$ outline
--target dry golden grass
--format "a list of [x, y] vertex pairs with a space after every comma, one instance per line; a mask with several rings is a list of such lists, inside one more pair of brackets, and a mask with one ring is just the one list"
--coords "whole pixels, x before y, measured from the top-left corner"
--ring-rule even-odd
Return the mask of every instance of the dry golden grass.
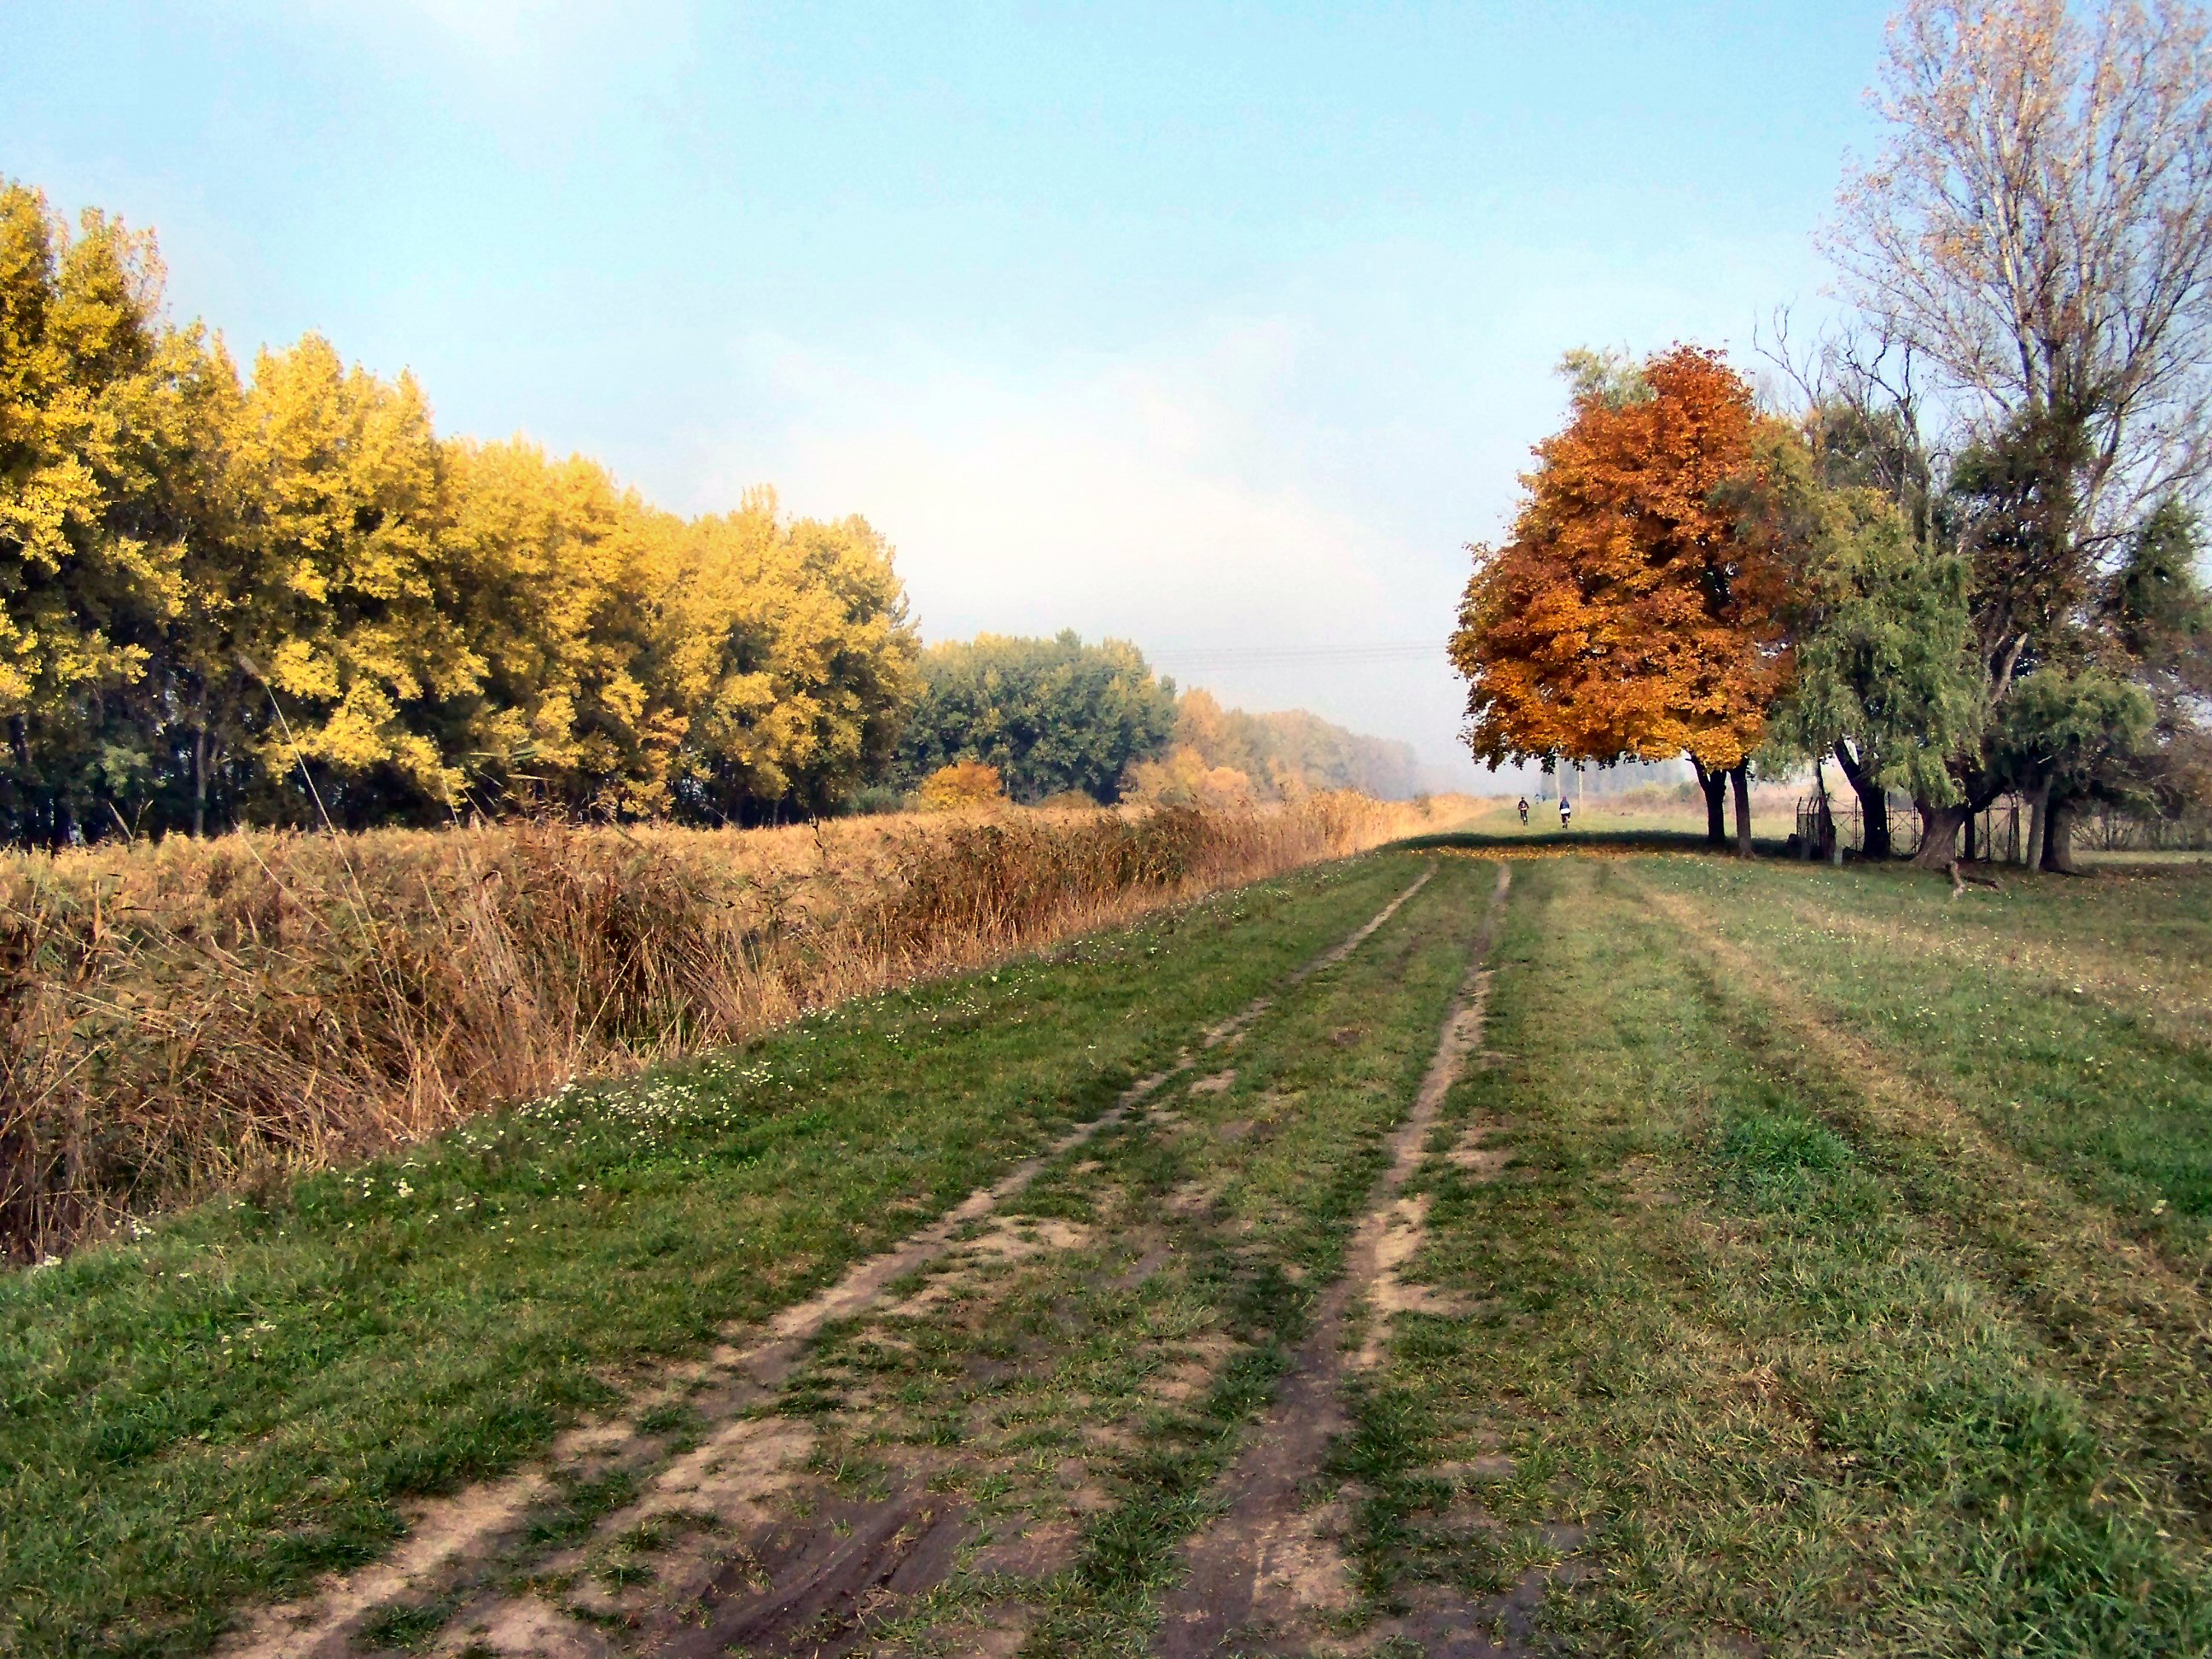
[[0, 864], [0, 1250], [18, 1259], [48, 1253], [141, 1213], [268, 1172], [301, 1169], [435, 1131], [468, 1114], [544, 1092], [568, 1079], [742, 1039], [800, 1012], [885, 985], [983, 962], [1186, 897], [1446, 825], [1458, 804], [1419, 807], [1331, 794], [1286, 809], [1231, 813], [1003, 811], [981, 817], [854, 818], [813, 827], [732, 832], [528, 825], [339, 837], [257, 833], [11, 858]]

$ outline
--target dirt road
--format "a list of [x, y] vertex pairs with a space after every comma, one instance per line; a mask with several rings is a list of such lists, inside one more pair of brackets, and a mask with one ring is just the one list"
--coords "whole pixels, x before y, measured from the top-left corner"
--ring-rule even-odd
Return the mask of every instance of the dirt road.
[[[1342, 1405], [1393, 1312], [1423, 1304], [1399, 1272], [1419, 1241], [1425, 1201], [1401, 1194], [1424, 1156], [1442, 1097], [1480, 1044], [1486, 953], [1509, 884], [1463, 864], [1409, 863], [1410, 881], [1376, 915], [1229, 1020], [1194, 1033], [1177, 1065], [1139, 1080], [1109, 1109], [837, 1284], [633, 1393], [627, 1411], [571, 1430], [542, 1466], [426, 1507], [391, 1558], [296, 1603], [261, 1610], [223, 1650], [242, 1658], [388, 1650], [461, 1656], [1121, 1650], [1164, 1600], [1152, 1644], [1164, 1655], [1337, 1650], [1328, 1627], [1353, 1596], [1341, 1532], [1351, 1495], [1325, 1473]], [[1449, 1608], [1456, 1629], [1507, 1608]], [[1433, 1608], [1371, 1637], [1435, 1621]]]

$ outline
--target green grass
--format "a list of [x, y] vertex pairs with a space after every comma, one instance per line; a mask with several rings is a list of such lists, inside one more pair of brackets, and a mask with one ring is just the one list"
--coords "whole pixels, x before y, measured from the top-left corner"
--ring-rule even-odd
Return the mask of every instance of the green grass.
[[[1356, 1591], [1345, 1639], [1383, 1644], [1400, 1613], [1453, 1597], [1577, 1653], [2153, 1655], [2212, 1650], [2212, 872], [2148, 865], [1951, 895], [1925, 873], [1678, 855], [1657, 842], [1515, 863], [1485, 1039], [1496, 1059], [1455, 1087], [1414, 1186], [1431, 1194], [1428, 1241], [1410, 1268], [1443, 1299], [1398, 1318], [1380, 1369], [1351, 1376], [1328, 1485], [1347, 1505]], [[1264, 886], [1033, 962], [860, 1004], [743, 1052], [490, 1119], [399, 1158], [176, 1218], [152, 1235], [0, 1285], [0, 1650], [167, 1653], [204, 1650], [235, 1606], [385, 1548], [404, 1498], [505, 1469], [728, 1324], [788, 1303], [994, 1176], [1377, 909], [1419, 866], [1397, 854]], [[955, 1498], [975, 1532], [949, 1577], [876, 1632], [914, 1652], [959, 1651], [975, 1627], [1006, 1619], [1036, 1656], [1142, 1653], [1189, 1537], [1210, 1516], [1344, 1251], [1474, 940], [1495, 841], [1440, 837], [1432, 884], [1352, 957], [1290, 993], [1206, 1068], [1235, 1067], [1218, 1091], [1176, 1091], [1045, 1170], [1015, 1209], [1068, 1231], [1050, 1249], [944, 1267], [945, 1296], [833, 1327], [775, 1402], [818, 1436], [787, 1514], [834, 1517], [925, 1484]], [[508, 1574], [564, 1551], [580, 1583], [645, 1584], [681, 1527], [620, 1512], [654, 1468], [555, 1476]], [[428, 1585], [368, 1634], [393, 1649], [433, 1642], [459, 1592]], [[1062, 1540], [1033, 1580], [988, 1565], [1026, 1527]], [[1491, 1180], [1442, 1155], [1477, 1122], [1512, 1159]], [[677, 1446], [699, 1427], [678, 1404], [647, 1425]]]
[[[1164, 1195], [1176, 1180], [1205, 1179], [1215, 1193], [1203, 1224], [1183, 1230], [1184, 1272], [1211, 1304], [1233, 1349], [1186, 1421], [1125, 1461], [1115, 1474], [1116, 1504], [1089, 1528], [1074, 1571], [1024, 1651], [1042, 1656], [1142, 1652], [1159, 1595], [1173, 1581], [1182, 1540], [1211, 1515], [1223, 1496], [1212, 1485], [1268, 1401], [1291, 1347], [1304, 1336], [1316, 1291], [1342, 1270], [1344, 1249], [1383, 1164], [1382, 1137], [1404, 1116], [1434, 1045], [1445, 1007], [1463, 975], [1489, 881], [1487, 870], [1446, 867], [1401, 926], [1351, 961], [1273, 1030], [1261, 1031], [1237, 1056], [1234, 1086], [1186, 1105], [1196, 1122], [1148, 1172], [1139, 1202]], [[1221, 1128], [1250, 1121], [1256, 1133], [1226, 1138]]]
[[203, 1651], [241, 1598], [277, 1595], [381, 1552], [400, 1531], [400, 1502], [498, 1473], [544, 1447], [559, 1425], [615, 1399], [629, 1370], [701, 1348], [722, 1327], [790, 1303], [973, 1190], [1069, 1122], [1096, 1115], [1128, 1083], [1378, 908], [1416, 866], [1381, 858], [1265, 884], [1002, 969], [866, 1000], [735, 1052], [477, 1121], [413, 1152], [180, 1215], [137, 1243], [98, 1249], [0, 1283], [0, 1647], [26, 1655]]
[[1205, 1063], [1236, 1072], [1221, 1089], [1171, 1094], [1160, 1117], [1133, 1120], [1045, 1174], [1017, 1207], [1023, 1217], [1079, 1224], [1081, 1242], [1000, 1268], [948, 1267], [959, 1291], [915, 1314], [886, 1313], [832, 1334], [793, 1382], [781, 1408], [814, 1413], [826, 1436], [815, 1455], [823, 1505], [837, 1484], [825, 1472], [847, 1462], [929, 1469], [931, 1490], [958, 1494], [984, 1540], [1041, 1524], [1068, 1540], [1039, 1580], [992, 1570], [988, 1541], [938, 1590], [873, 1633], [878, 1643], [910, 1652], [968, 1651], [958, 1633], [1012, 1601], [1024, 1604], [1025, 1653], [1059, 1658], [1144, 1652], [1184, 1540], [1219, 1504], [1218, 1479], [1267, 1404], [1321, 1287], [1340, 1269], [1349, 1232], [1382, 1164], [1383, 1135], [1402, 1115], [1467, 957], [1486, 881], [1455, 860], [1382, 933], [1344, 963], [1286, 996], [1237, 1043]]
[[[2113, 1012], [1890, 950], [1842, 951], [1823, 915], [1922, 901], [1876, 872], [1820, 872], [1808, 919], [1804, 871], [1707, 860], [1547, 861], [1522, 867], [1489, 1036], [1512, 1060], [1455, 1090], [1449, 1112], [1500, 1123], [1516, 1155], [1504, 1179], [1475, 1183], [1440, 1163], [1426, 1276], [1480, 1304], [1477, 1315], [1401, 1321], [1389, 1369], [1360, 1399], [1345, 1462], [1376, 1489], [1361, 1519], [1365, 1586], [1381, 1611], [1425, 1579], [1493, 1592], [1563, 1555], [1561, 1523], [1589, 1528], [1577, 1577], [1551, 1590], [1543, 1616], [1561, 1638], [1591, 1650], [2081, 1654], [2197, 1652], [2212, 1641], [2202, 1407], [2209, 1378], [2201, 1335], [2174, 1317], [2201, 1305], [2155, 1255], [2114, 1259], [2112, 1241], [2171, 1242], [2140, 1193], [2191, 1193], [2211, 1164], [2212, 1075]], [[1511, 1473], [1481, 1486], [1478, 1526], [1436, 1469], [1499, 1448]], [[1963, 1109], [2022, 1162], [1993, 1161], [1945, 1127]], [[2094, 908], [2106, 890], [2082, 884], [2038, 893], [2034, 904]], [[1997, 1102], [2033, 1080], [2042, 1088], [2041, 1117]], [[2061, 932], [2094, 926], [2077, 912], [2045, 921]], [[2154, 1104], [2134, 1093], [2152, 1076], [2166, 1082]], [[2154, 1178], [2147, 1145], [2170, 1131]]]
[[[2212, 981], [2212, 882], [2201, 875], [2101, 876], [2094, 885], [2046, 877], [1954, 902], [1936, 883], [1899, 876], [1669, 866], [1653, 866], [1652, 883], [1698, 898], [1717, 928], [1811, 999], [1826, 1019], [1864, 1036], [1911, 1079], [1963, 1109], [2023, 1158], [2045, 1165], [2191, 1264], [2203, 1261], [2212, 1225], [2212, 1021], [2160, 1019], [2170, 1005]], [[2116, 980], [2110, 967], [2118, 958], [2136, 970]], [[1876, 926], [1847, 932], [1843, 924], [1863, 919]]]

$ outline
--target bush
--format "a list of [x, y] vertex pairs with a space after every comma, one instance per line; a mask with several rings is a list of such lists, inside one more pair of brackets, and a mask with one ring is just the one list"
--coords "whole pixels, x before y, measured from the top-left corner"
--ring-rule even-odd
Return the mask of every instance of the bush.
[[895, 787], [872, 785], [857, 790], [846, 803], [846, 815], [850, 816], [878, 816], [910, 810], [910, 802], [906, 793]]
[[927, 811], [953, 811], [1003, 801], [1006, 796], [1001, 775], [995, 767], [980, 762], [966, 761], [941, 767], [924, 780], [918, 793], [919, 805]]

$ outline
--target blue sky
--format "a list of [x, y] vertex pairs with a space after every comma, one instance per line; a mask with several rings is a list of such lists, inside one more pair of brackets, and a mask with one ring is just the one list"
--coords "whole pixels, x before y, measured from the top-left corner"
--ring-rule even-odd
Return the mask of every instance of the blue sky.
[[[1471, 541], [1498, 535], [1530, 447], [1562, 413], [1552, 363], [1573, 344], [1719, 343], [1748, 363], [1753, 328], [1782, 303], [1814, 319], [1829, 305], [1813, 243], [1847, 150], [1875, 143], [1864, 105], [1887, 4], [1014, 7], [292, 3], [145, 7], [15, 1], [0, 60], [0, 171], [160, 230], [177, 312], [206, 318], [242, 356], [313, 328], [379, 372], [416, 371], [446, 428], [586, 451], [672, 508], [709, 510], [765, 481], [797, 512], [865, 514], [893, 539], [926, 637], [1074, 628], [1133, 637], [1177, 677], [1252, 708], [1297, 706], [1415, 743], [1443, 779], [1474, 776], [1455, 750], [1459, 691], [1440, 654]], [[1429, 644], [1364, 659], [1310, 653]]]

